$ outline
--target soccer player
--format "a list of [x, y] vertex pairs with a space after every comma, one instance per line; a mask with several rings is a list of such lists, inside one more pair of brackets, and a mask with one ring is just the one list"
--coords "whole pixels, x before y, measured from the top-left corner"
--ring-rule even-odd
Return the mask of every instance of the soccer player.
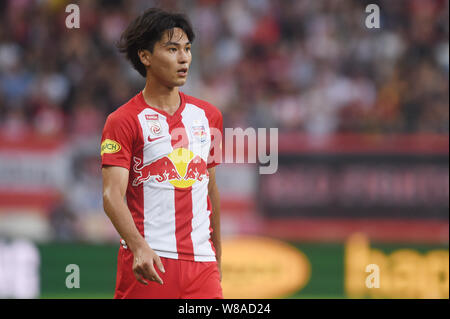
[[216, 107], [209, 103], [182, 93], [178, 88], [186, 82], [191, 61], [191, 46], [195, 36], [188, 18], [182, 14], [172, 14], [159, 9], [149, 9], [131, 23], [123, 33], [118, 46], [135, 68], [147, 80], [143, 90], [108, 116], [103, 130], [101, 147], [104, 209], [121, 237], [118, 259], [115, 298], [223, 298], [221, 284], [221, 256], [219, 195], [215, 179], [215, 167], [220, 161], [220, 144], [222, 129], [222, 114]]

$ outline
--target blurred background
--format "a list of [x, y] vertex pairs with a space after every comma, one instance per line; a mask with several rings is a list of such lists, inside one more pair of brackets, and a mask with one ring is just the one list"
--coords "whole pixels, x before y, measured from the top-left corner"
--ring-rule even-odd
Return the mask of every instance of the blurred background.
[[[107, 115], [139, 92], [146, 83], [113, 46], [130, 21], [147, 8], [155, 6], [188, 14], [197, 35], [193, 48], [193, 60], [187, 84], [180, 90], [215, 104], [223, 112], [225, 128], [279, 128], [279, 170], [273, 175], [259, 175], [258, 164], [223, 164], [217, 169], [222, 215], [224, 296], [234, 298], [449, 298], [449, 206], [449, 3], [445, 0], [362, 1], [352, 0], [251, 0], [127, 1], [1, 0], [0, 5], [0, 298], [109, 298], [113, 297], [119, 236], [102, 209], [100, 146], [101, 132]], [[80, 29], [66, 29], [66, 6], [72, 2], [80, 7]], [[365, 8], [372, 2], [380, 7], [380, 28], [367, 29]], [[68, 264], [80, 266], [80, 288], [67, 288]], [[376, 263], [379, 271], [367, 267]]]

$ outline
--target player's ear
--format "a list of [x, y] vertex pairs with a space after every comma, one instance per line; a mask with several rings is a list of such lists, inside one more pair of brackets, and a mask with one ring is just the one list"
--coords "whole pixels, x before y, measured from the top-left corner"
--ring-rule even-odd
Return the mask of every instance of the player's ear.
[[141, 62], [144, 66], [149, 67], [151, 63], [151, 53], [147, 50], [143, 49], [145, 50], [139, 50], [138, 53], [139, 57]]

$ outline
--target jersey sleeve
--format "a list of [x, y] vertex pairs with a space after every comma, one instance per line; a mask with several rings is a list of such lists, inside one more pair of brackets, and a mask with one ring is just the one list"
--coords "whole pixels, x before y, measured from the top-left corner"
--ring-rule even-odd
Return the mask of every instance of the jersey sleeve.
[[210, 119], [210, 123], [211, 145], [208, 160], [207, 167], [208, 169], [214, 167], [218, 165], [222, 162], [222, 148], [223, 126], [223, 117], [220, 111], [218, 109]]
[[125, 117], [113, 113], [108, 116], [103, 130], [101, 142], [101, 157], [102, 167], [106, 165], [118, 166], [130, 169], [131, 165], [131, 157], [133, 145], [133, 131], [131, 126]]

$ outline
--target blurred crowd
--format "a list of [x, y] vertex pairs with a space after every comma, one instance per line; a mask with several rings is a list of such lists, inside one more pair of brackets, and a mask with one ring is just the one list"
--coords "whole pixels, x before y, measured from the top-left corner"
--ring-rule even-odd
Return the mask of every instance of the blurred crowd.
[[[387, 1], [333, 0], [246, 0], [151, 1], [147, 0], [72, 1], [52, 0], [0, 0], [0, 131], [17, 137], [28, 132], [51, 136], [65, 134], [81, 139], [98, 138], [107, 115], [143, 88], [144, 80], [117, 51], [115, 44], [128, 23], [146, 8], [154, 6], [188, 13], [197, 35], [193, 48], [193, 61], [187, 84], [180, 90], [211, 102], [223, 110], [225, 127], [278, 127], [282, 130], [294, 130], [312, 134], [330, 134], [343, 132], [370, 133], [449, 133], [448, 85], [449, 57], [449, 9], [447, 0], [405, 0]], [[82, 24], [79, 29], [67, 29], [65, 6], [70, 3], [79, 4]], [[365, 8], [368, 3], [378, 3], [381, 12], [380, 29], [368, 29], [365, 24], [367, 14]]]

